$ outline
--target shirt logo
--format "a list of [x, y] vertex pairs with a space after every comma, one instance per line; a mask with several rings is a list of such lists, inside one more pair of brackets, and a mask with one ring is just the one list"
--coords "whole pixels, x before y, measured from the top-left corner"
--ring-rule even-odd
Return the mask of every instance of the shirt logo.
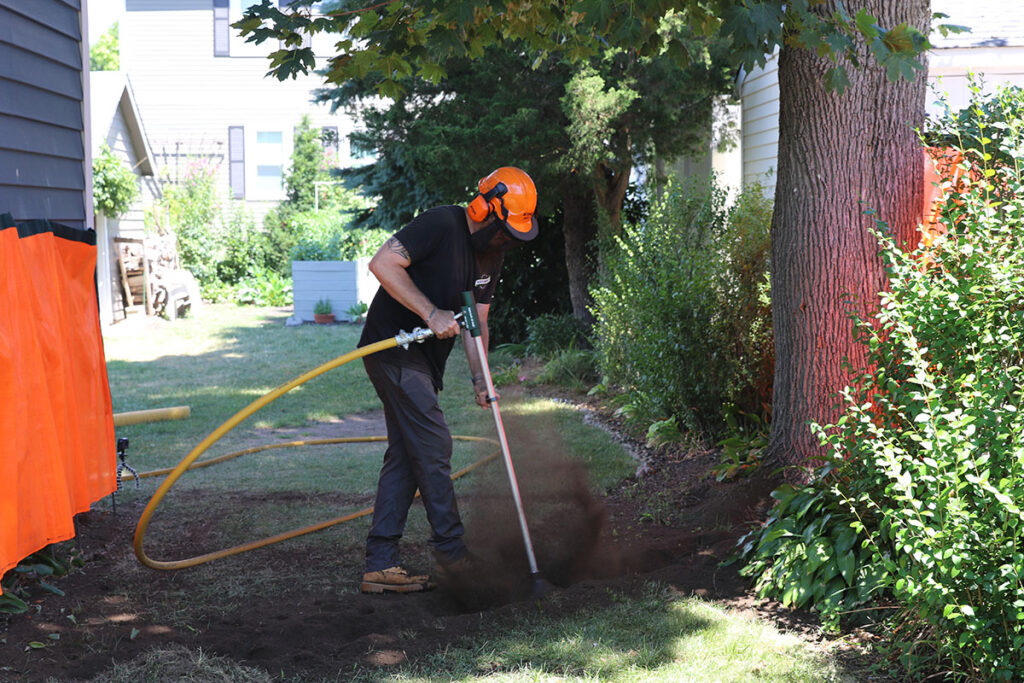
[[484, 287], [488, 285], [491, 281], [491, 277], [489, 274], [480, 278], [475, 281], [475, 287]]

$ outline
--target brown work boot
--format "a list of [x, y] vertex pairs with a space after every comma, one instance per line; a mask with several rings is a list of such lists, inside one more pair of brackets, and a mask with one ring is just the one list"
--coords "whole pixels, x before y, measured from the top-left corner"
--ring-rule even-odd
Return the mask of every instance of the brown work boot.
[[427, 575], [410, 575], [403, 567], [395, 566], [383, 570], [363, 573], [362, 592], [367, 593], [399, 592], [403, 593], [424, 591], [434, 588]]

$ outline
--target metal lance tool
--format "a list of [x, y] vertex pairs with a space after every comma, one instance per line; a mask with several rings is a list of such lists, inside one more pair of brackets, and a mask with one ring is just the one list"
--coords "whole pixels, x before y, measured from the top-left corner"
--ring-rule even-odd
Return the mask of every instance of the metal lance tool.
[[521, 497], [516, 475], [512, 461], [485, 350], [483, 344], [474, 298], [471, 292], [463, 292], [462, 324], [473, 338], [486, 382], [488, 402], [494, 418], [506, 472], [508, 477], [522, 535], [533, 583], [533, 595], [537, 596], [545, 592], [546, 584], [539, 571]]

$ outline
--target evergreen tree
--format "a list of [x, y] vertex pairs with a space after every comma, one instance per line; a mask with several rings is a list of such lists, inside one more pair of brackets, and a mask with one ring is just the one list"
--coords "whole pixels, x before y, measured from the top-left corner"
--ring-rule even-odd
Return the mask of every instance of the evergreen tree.
[[316, 193], [314, 182], [324, 180], [328, 178], [321, 130], [313, 126], [309, 116], [304, 114], [294, 132], [294, 142], [290, 168], [284, 179], [287, 201], [292, 209], [298, 211], [314, 209]]

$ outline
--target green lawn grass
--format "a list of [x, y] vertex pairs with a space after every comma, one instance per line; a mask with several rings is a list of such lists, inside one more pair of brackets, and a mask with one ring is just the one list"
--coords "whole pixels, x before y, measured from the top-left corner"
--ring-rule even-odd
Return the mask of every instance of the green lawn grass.
[[[725, 612], [714, 605], [678, 596], [665, 586], [653, 585], [642, 595], [615, 595], [583, 613], [559, 614], [557, 609], [519, 613], [512, 623], [498, 613], [482, 615], [479, 635], [399, 669], [356, 671], [343, 680], [490, 680], [815, 681], [840, 680], [836, 666], [811, 647], [762, 623]], [[186, 405], [192, 410], [189, 419], [121, 427], [116, 432], [130, 439], [129, 463], [140, 471], [173, 466], [216, 427], [264, 393], [354, 348], [361, 328], [351, 325], [285, 327], [286, 311], [213, 305], [179, 321], [132, 321], [104, 330], [114, 412]], [[199, 554], [330, 518], [371, 504], [383, 443], [270, 450], [185, 474], [156, 513], [147, 536], [147, 548], [156, 559], [166, 559], [186, 530], [198, 531], [203, 546], [187, 549]], [[266, 566], [252, 553], [198, 566], [183, 573], [180, 590], [158, 589], [139, 579], [147, 570], [133, 562], [122, 565], [111, 581], [166, 622], [201, 630], [203, 622], [258, 594], [286, 603], [292, 591], [339, 592], [339, 576], [356, 590], [366, 530], [366, 519], [286, 542], [309, 559], [286, 577]], [[632, 474], [636, 463], [603, 431], [583, 423], [581, 413], [568, 405], [530, 396], [510, 387], [500, 402], [514, 459], [529, 477], [530, 467], [542, 467], [549, 452], [585, 465], [590, 486], [600, 493]], [[210, 456], [264, 443], [324, 435], [337, 420], [377, 412], [380, 406], [360, 362], [353, 362], [318, 378], [252, 416], [211, 450]], [[494, 437], [491, 413], [475, 405], [462, 352], [453, 352], [441, 403], [454, 434]], [[405, 558], [411, 566], [430, 566], [424, 541], [430, 532], [421, 513], [409, 517]], [[140, 506], [151, 497], [161, 478], [148, 478], [137, 489], [130, 482], [118, 496], [119, 504]], [[474, 461], [490, 449], [456, 441], [454, 467]], [[112, 680], [143, 680], [146, 674], [122, 663]], [[456, 484], [460, 495], [470, 489], [475, 472]], [[229, 675], [216, 680], [253, 680]]]
[[683, 597], [666, 587], [650, 583], [637, 595], [609, 593], [599, 606], [569, 614], [561, 614], [556, 606], [543, 612], [536, 610], [491, 622], [483, 632], [438, 654], [382, 676], [379, 671], [354, 671], [348, 681], [467, 681], [480, 680], [519, 683], [538, 681], [598, 681], [671, 683], [725, 681], [758, 681], [786, 683], [848, 680], [836, 664], [794, 635], [784, 635], [764, 622], [724, 611], [704, 601]]

